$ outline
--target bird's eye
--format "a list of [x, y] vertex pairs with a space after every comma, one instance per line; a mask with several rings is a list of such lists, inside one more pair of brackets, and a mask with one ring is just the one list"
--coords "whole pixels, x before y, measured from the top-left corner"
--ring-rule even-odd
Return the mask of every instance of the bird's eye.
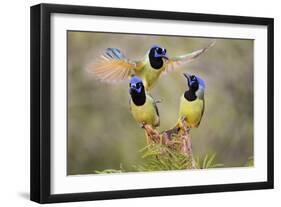
[[163, 53], [162, 52], [162, 48], [158, 48], [160, 47], [156, 48], [156, 52], [159, 54]]

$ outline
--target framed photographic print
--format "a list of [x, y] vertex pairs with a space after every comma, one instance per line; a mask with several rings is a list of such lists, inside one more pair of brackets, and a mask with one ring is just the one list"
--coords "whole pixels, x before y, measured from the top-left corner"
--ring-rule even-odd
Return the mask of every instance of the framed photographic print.
[[46, 4], [31, 6], [31, 200], [42, 203], [94, 200], [231, 191], [273, 188], [273, 19], [268, 18], [233, 16], [112, 8]]

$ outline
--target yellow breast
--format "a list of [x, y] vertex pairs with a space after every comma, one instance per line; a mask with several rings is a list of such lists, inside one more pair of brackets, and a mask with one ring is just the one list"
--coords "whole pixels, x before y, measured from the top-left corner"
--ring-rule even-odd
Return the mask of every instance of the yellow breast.
[[157, 114], [156, 110], [153, 104], [153, 100], [151, 97], [147, 96], [147, 99], [144, 105], [140, 106], [136, 106], [131, 99], [130, 103], [131, 111], [134, 118], [138, 123], [143, 124], [148, 124], [154, 127], [158, 126], [159, 122], [159, 118]]
[[153, 87], [160, 75], [162, 73], [166, 66], [166, 64], [164, 64], [162, 68], [158, 69], [155, 69], [151, 68], [150, 64], [148, 63], [141, 69], [142, 70], [136, 71], [136, 75], [140, 77], [143, 81], [144, 86], [148, 92], [152, 87]]
[[187, 122], [188, 127], [193, 128], [198, 126], [201, 120], [204, 108], [204, 100], [198, 99], [198, 98], [195, 100], [190, 102], [185, 99], [183, 94], [183, 96], [181, 98], [179, 112], [179, 117], [185, 117]]

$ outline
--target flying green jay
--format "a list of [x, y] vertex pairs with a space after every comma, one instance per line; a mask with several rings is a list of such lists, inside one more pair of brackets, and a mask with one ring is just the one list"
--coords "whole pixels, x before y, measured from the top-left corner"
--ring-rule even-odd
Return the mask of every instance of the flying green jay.
[[151, 47], [141, 60], [137, 61], [132, 61], [126, 58], [124, 54], [120, 50], [116, 48], [107, 48], [104, 53], [100, 58], [100, 60], [94, 63], [89, 65], [88, 70], [92, 72], [97, 78], [103, 81], [110, 83], [117, 83], [121, 81], [131, 77], [133, 74], [141, 78], [146, 91], [149, 91], [154, 85], [160, 74], [166, 74], [173, 71], [181, 66], [194, 60], [205, 52], [216, 43], [214, 41], [204, 48], [190, 53], [175, 57], [168, 58], [166, 49], [161, 47], [162, 46], [155, 45]]
[[204, 80], [199, 77], [194, 75], [184, 74], [184, 75], [187, 80], [187, 84], [188, 88], [183, 94], [180, 99], [179, 114], [179, 118], [178, 123], [179, 127], [183, 119], [186, 122], [187, 126], [185, 127], [190, 128], [197, 128], [199, 125], [203, 116], [205, 103], [204, 98], [205, 85]]

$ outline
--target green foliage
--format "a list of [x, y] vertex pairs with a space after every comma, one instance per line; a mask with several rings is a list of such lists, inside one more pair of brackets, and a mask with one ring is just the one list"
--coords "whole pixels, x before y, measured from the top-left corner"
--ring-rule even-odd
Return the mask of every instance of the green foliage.
[[225, 165], [218, 163], [216, 163], [216, 153], [212, 153], [214, 154], [206, 154], [204, 157], [204, 158], [197, 157], [196, 160], [196, 164], [198, 169], [216, 168], [222, 167]]
[[192, 167], [192, 157], [188, 157], [187, 155], [182, 153], [178, 148], [170, 148], [165, 145], [159, 144], [152, 144], [147, 146], [141, 150], [143, 161], [143, 163], [134, 167], [138, 171], [157, 171], [172, 170], [176, 170], [191, 169]]
[[[165, 145], [161, 144], [151, 144], [140, 150], [142, 158], [142, 163], [134, 166], [135, 171], [140, 172], [158, 171], [175, 170], [179, 170], [192, 169], [192, 157], [185, 154], [181, 152], [179, 148], [175, 147], [176, 148], [171, 148]], [[201, 158], [197, 157], [195, 161], [196, 168], [199, 169], [216, 168], [223, 167], [224, 165], [216, 162], [216, 153], [212, 154], [207, 154]], [[108, 169], [101, 171], [96, 171], [94, 172], [100, 174], [105, 173], [117, 173], [126, 172], [121, 165], [119, 170], [112, 169]]]

